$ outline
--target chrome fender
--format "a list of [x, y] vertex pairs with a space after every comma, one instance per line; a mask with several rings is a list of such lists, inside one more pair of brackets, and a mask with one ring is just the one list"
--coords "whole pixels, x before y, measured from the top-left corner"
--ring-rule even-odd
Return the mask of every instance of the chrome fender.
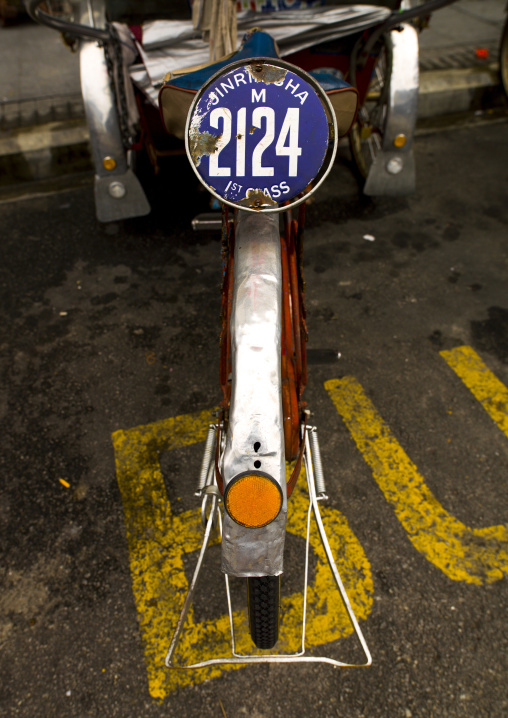
[[[129, 166], [121, 135], [114, 94], [110, 82], [104, 50], [94, 41], [83, 40], [80, 44], [80, 69], [81, 87], [90, 139], [95, 172], [94, 190], [97, 219], [101, 222], [115, 221], [131, 217], [146, 215], [150, 212], [150, 206], [140, 183], [133, 171]], [[101, 24], [105, 23], [105, 8], [103, 3], [98, 3], [94, 13]], [[85, 24], [89, 18], [87, 3], [83, 3], [81, 12]], [[105, 164], [112, 168], [106, 169]]]
[[[415, 165], [412, 147], [417, 116], [419, 80], [419, 48], [417, 31], [412, 25], [404, 24], [401, 30], [392, 30], [389, 35], [393, 50], [388, 102], [382, 146], [371, 165], [363, 192], [368, 195], [381, 195], [392, 196], [409, 194], [415, 191]], [[394, 143], [396, 138], [403, 135], [406, 141], [403, 147], [397, 148]]]
[[239, 211], [237, 221], [235, 247], [235, 269], [231, 323], [232, 389], [228, 429], [222, 470], [225, 487], [236, 476], [245, 471], [258, 469], [270, 475], [282, 488], [283, 504], [278, 517], [265, 527], [253, 529], [240, 526], [225, 511], [222, 540], [222, 570], [229, 575], [244, 577], [263, 575], [278, 575], [282, 572], [287, 510], [287, 501], [281, 385], [281, 329], [282, 281], [279, 218], [277, 214], [254, 213]]

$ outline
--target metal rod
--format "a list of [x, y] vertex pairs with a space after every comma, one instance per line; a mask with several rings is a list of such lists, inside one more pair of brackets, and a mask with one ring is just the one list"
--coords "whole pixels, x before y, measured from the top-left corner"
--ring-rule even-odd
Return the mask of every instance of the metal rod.
[[188, 592], [186, 596], [170, 646], [166, 656], [165, 663], [166, 667], [171, 667], [172, 656], [186, 620], [187, 614], [191, 604], [201, 567], [208, 545], [210, 537], [216, 518], [215, 514], [218, 510], [218, 497], [212, 494], [212, 499], [211, 508], [198, 560]]
[[87, 0], [86, 4], [87, 4], [88, 15], [89, 19], [90, 26], [94, 28], [96, 26], [95, 25], [92, 2], [91, 0]]
[[301, 654], [305, 655], [305, 645], [306, 623], [307, 600], [308, 594], [308, 583], [309, 565], [310, 543], [310, 533], [312, 510], [312, 506], [310, 501], [307, 514], [307, 524], [306, 547], [305, 569], [304, 582], [304, 591], [303, 612], [302, 629], [301, 650]]
[[[333, 556], [322, 521], [316, 495], [316, 491], [311, 461], [306, 461], [306, 470], [309, 472], [307, 476], [309, 495], [322, 544], [331, 570], [342, 599], [344, 606], [367, 659], [367, 662], [363, 664], [347, 664], [348, 666], [357, 667], [370, 666], [372, 663], [372, 658], [364, 637], [352, 608]], [[309, 432], [307, 432], [306, 441], [306, 447], [310, 455]]]

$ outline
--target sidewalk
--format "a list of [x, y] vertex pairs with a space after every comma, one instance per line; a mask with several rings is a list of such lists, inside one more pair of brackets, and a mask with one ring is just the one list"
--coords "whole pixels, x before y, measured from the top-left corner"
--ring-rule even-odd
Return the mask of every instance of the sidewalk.
[[[80, 90], [79, 58], [65, 46], [58, 33], [28, 21], [0, 29], [0, 186], [31, 178], [39, 179], [55, 172], [59, 165], [68, 161], [70, 155], [79, 160], [79, 167], [90, 162], [87, 152], [87, 132]], [[460, 1], [435, 13], [428, 27], [420, 35], [420, 83], [419, 120], [481, 108], [484, 101], [488, 104], [498, 85], [497, 59], [500, 36], [505, 17], [505, 0], [458, 0]], [[478, 48], [488, 51], [482, 60], [475, 54]], [[23, 160], [22, 167], [16, 158]]]
[[[498, 56], [501, 33], [506, 17], [506, 0], [460, 0], [454, 4], [437, 11], [430, 20], [430, 26], [420, 34], [420, 74], [419, 120], [446, 114], [464, 112], [470, 109], [479, 110], [488, 104], [499, 84], [498, 67]], [[486, 51], [485, 60], [477, 57], [476, 50]]]

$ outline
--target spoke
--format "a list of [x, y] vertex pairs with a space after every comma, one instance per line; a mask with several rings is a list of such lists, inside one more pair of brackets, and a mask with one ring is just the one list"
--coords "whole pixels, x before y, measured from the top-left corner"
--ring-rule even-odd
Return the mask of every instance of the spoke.
[[375, 153], [374, 146], [373, 137], [375, 137], [375, 134], [374, 136], [370, 135], [372, 136], [367, 140], [367, 144], [371, 157], [372, 161], [374, 161], [376, 156], [376, 151]]

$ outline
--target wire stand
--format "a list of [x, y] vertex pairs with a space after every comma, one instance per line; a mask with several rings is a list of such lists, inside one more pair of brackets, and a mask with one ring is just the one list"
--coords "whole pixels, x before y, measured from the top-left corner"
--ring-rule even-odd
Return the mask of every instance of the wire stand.
[[[205, 525], [205, 531], [196, 567], [166, 657], [165, 663], [168, 668], [193, 669], [222, 664], [280, 663], [301, 662], [326, 663], [338, 667], [365, 667], [373, 664], [370, 652], [351, 605], [330, 548], [319, 509], [319, 501], [327, 498], [322, 472], [320, 454], [316, 428], [306, 426], [304, 439], [305, 443], [304, 456], [309, 499], [305, 556], [305, 571], [301, 645], [300, 650], [294, 653], [246, 654], [238, 652], [234, 626], [229, 577], [225, 574], [225, 580], [231, 635], [231, 655], [197, 662], [187, 665], [179, 665], [174, 662], [175, 653], [194, 594], [212, 531], [218, 520], [220, 532], [222, 536], [222, 518], [220, 508], [221, 495], [215, 482], [214, 461], [210, 448], [218, 427], [211, 424], [205, 450], [201, 474], [200, 484], [196, 493], [203, 496], [202, 518]], [[363, 663], [346, 663], [324, 656], [306, 656], [305, 640], [309, 563], [310, 530], [312, 513], [315, 519], [322, 544], [336, 585], [352, 626], [367, 660]]]

